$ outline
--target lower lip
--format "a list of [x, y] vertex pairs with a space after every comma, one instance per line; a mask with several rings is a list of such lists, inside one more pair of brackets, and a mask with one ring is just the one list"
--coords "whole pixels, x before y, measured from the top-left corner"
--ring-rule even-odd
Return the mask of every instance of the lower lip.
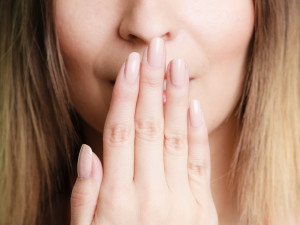
[[166, 91], [164, 89], [163, 94], [163, 104], [165, 107], [166, 103]]

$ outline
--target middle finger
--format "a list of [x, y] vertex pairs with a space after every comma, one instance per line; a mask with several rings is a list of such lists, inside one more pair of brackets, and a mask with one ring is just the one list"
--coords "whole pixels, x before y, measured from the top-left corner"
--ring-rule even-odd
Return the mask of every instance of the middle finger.
[[165, 71], [165, 48], [163, 39], [159, 38], [155, 38], [151, 40], [150, 45], [145, 52], [142, 60], [140, 82], [140, 89], [137, 103], [135, 119], [135, 170], [134, 179], [136, 182], [147, 186], [152, 185], [159, 185], [163, 183], [166, 184], [164, 171], [163, 154], [164, 130], [163, 105], [162, 101], [163, 89], [163, 83]]

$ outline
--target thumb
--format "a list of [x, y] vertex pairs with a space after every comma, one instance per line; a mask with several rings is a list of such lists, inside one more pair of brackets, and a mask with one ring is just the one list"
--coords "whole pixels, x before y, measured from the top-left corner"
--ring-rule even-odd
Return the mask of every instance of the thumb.
[[97, 203], [99, 191], [102, 180], [102, 166], [100, 161], [96, 154], [92, 152], [91, 148], [87, 145], [83, 144], [80, 151], [78, 160], [77, 169], [78, 177], [72, 191], [71, 198], [71, 225], [84, 225], [91, 224], [93, 219]]

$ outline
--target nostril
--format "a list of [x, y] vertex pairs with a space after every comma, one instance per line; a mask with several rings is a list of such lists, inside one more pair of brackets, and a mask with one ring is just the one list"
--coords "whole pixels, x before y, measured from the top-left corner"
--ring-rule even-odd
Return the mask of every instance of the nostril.
[[130, 40], [134, 40], [138, 38], [134, 35], [130, 34], [129, 33], [129, 38]]

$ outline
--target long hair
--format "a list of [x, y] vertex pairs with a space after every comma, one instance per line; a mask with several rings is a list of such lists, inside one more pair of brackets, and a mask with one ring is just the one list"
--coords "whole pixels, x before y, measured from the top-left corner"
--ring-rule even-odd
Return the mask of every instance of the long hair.
[[235, 114], [239, 116], [241, 132], [232, 163], [230, 185], [238, 198], [238, 207], [240, 211], [242, 224], [261, 225], [294, 224], [291, 220], [299, 213], [300, 193], [300, 16], [300, 2], [296, 0], [256, 0], [255, 5], [255, 22], [252, 52], [249, 59], [243, 93]]
[[[53, 20], [53, 2], [49, 0], [42, 1], [2, 0], [0, 4], [0, 126], [0, 194], [0, 224], [23, 225], [39, 224], [63, 192], [69, 193], [71, 188], [70, 184], [81, 139], [76, 112], [71, 106], [68, 88], [68, 77], [60, 51]], [[295, 0], [255, 0], [255, 25], [253, 37], [249, 45], [248, 62], [245, 72], [245, 79], [243, 92], [235, 112], [239, 119], [240, 133], [231, 168], [231, 187], [237, 194], [242, 224], [255, 225], [274, 225], [280, 224], [281, 218], [286, 218], [290, 211], [295, 209], [299, 202], [300, 158], [300, 98], [300, 33], [299, 2]]]
[[0, 224], [23, 225], [42, 224], [40, 220], [49, 213], [48, 211], [68, 184], [66, 177], [70, 177], [72, 165], [72, 151], [79, 141], [74, 126], [74, 113], [68, 101], [67, 78], [62, 59], [58, 50], [58, 43], [53, 29], [52, 10], [52, 1], [46, 1], [30, 0], [26, 1], [17, 0], [2, 1], [0, 3], [0, 52], [0, 106], [0, 193]]

